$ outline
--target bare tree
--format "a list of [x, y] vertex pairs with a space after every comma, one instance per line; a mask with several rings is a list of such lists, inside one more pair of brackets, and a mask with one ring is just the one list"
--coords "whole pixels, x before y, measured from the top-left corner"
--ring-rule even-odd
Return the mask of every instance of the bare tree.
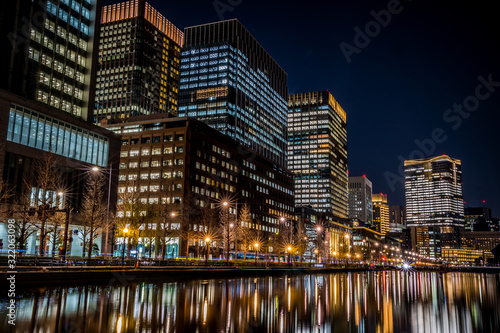
[[246, 260], [247, 253], [251, 246], [252, 241], [255, 237], [255, 231], [248, 227], [252, 224], [252, 218], [249, 206], [244, 204], [240, 212], [240, 219], [243, 225], [238, 229], [238, 239], [244, 252], [243, 259]]
[[306, 253], [308, 246], [308, 239], [304, 222], [302, 218], [301, 217], [297, 223], [297, 229], [295, 234], [294, 237], [295, 238], [294, 243], [298, 252], [300, 256], [300, 260], [302, 263], [304, 255]]
[[198, 231], [193, 228], [193, 222], [199, 213], [199, 209], [194, 203], [194, 198], [193, 193], [190, 192], [185, 196], [184, 201], [181, 205], [182, 209], [179, 216], [179, 219], [181, 223], [180, 230], [180, 234], [185, 246], [186, 254], [186, 258], [190, 257], [189, 256], [189, 248], [191, 241], [197, 242]]
[[36, 233], [37, 229], [37, 219], [30, 215], [35, 213], [29, 213], [29, 207], [25, 207], [28, 209], [16, 212], [14, 216], [16, 227], [16, 240], [17, 248], [21, 251], [21, 255], [26, 250], [27, 242], [30, 236]]
[[53, 214], [52, 208], [57, 202], [57, 190], [62, 188], [60, 179], [57, 174], [57, 167], [58, 161], [56, 156], [51, 153], [46, 153], [42, 159], [35, 160], [34, 165], [34, 183], [31, 187], [29, 183], [25, 183], [27, 188], [33, 187], [33, 197], [30, 206], [37, 206], [38, 219], [40, 223], [40, 244], [39, 253], [42, 257], [44, 255], [46, 234], [45, 230], [50, 218]]
[[35, 216], [35, 211], [30, 209], [30, 193], [25, 185], [15, 200], [13, 204], [6, 204], [5, 202], [13, 196], [13, 187], [11, 187], [1, 180], [0, 181], [0, 200], [3, 204], [2, 215], [12, 217], [16, 226], [16, 243], [18, 248], [22, 256], [26, 247], [28, 238], [37, 231], [37, 219]]
[[[206, 243], [207, 238], [209, 244], [213, 242], [218, 242], [222, 239], [221, 234], [220, 228], [217, 217], [217, 211], [211, 207], [207, 204], [202, 208], [200, 213], [196, 220], [199, 227], [198, 232], [198, 237]], [[207, 247], [208, 250], [211, 247]], [[209, 253], [206, 253], [207, 257]]]
[[[157, 222], [156, 236], [157, 244], [161, 244], [161, 257], [163, 261], [165, 259], [167, 244], [176, 234], [176, 230], [172, 228], [172, 223], [175, 223], [178, 219], [182, 208], [180, 204], [173, 203], [160, 205], [156, 218]], [[158, 246], [155, 247], [158, 249]]]
[[93, 172], [85, 184], [84, 195], [80, 212], [78, 219], [82, 227], [82, 238], [85, 251], [88, 242], [88, 248], [87, 252], [88, 258], [91, 258], [94, 240], [102, 233], [108, 229], [108, 222], [106, 218], [107, 210], [107, 204], [105, 196], [106, 181], [98, 172]]
[[[117, 221], [117, 224], [120, 228], [117, 233], [118, 236], [123, 236], [125, 241], [128, 243], [133, 242], [137, 245], [143, 229], [144, 229], [144, 224], [153, 222], [155, 217], [151, 206], [141, 202], [140, 193], [137, 189], [137, 181], [130, 181], [126, 183], [127, 190], [119, 195], [120, 204], [118, 208], [123, 214]], [[131, 246], [129, 246], [127, 250], [127, 257], [130, 257]], [[125, 228], [129, 229], [127, 233], [122, 233]]]
[[59, 246], [61, 242], [61, 231], [64, 230], [65, 218], [64, 213], [57, 212], [54, 216], [50, 218], [50, 224], [48, 224], [46, 235], [47, 235], [48, 241], [52, 246], [52, 257], [56, 256], [54, 252], [59, 250]]

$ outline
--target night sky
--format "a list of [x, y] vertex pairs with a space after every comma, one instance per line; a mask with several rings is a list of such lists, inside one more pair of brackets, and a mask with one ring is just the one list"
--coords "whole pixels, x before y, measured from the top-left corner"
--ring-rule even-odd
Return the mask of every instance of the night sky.
[[[404, 189], [400, 172], [402, 160], [446, 154], [462, 161], [464, 199], [467, 207], [486, 206], [492, 208], [493, 215], [500, 216], [500, 116], [500, 31], [498, 15], [493, 2], [467, 2], [415, 0], [389, 1], [278, 1], [245, 0], [195, 1], [190, 0], [174, 1], [152, 0], [148, 2], [179, 28], [234, 18], [238, 18], [288, 74], [289, 93], [329, 90], [348, 114], [348, 160], [350, 176], [365, 175], [373, 182], [374, 193], [388, 193], [389, 204], [404, 204]], [[355, 28], [366, 34], [360, 38]], [[382, 25], [374, 17], [381, 11], [386, 11], [378, 15]], [[104, 4], [119, 2], [107, 0]]]

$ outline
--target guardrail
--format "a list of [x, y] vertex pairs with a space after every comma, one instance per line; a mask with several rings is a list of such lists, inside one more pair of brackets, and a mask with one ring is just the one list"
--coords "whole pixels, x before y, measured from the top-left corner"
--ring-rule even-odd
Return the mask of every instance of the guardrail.
[[[327, 263], [305, 262], [276, 262], [260, 260], [256, 262], [253, 260], [231, 260], [228, 262], [224, 259], [211, 259], [207, 260], [199, 258], [176, 258], [160, 260], [158, 259], [128, 259], [114, 258], [110, 259], [100, 258], [89, 258], [91, 259], [70, 257], [65, 261], [59, 258], [43, 257], [21, 256], [16, 258], [16, 267], [70, 267], [74, 266], [83, 267], [162, 267], [170, 266], [209, 267], [237, 267], [241, 268], [250, 267], [289, 268], [297, 269], [353, 267], [368, 267], [368, 265], [339, 263]], [[8, 266], [7, 257], [0, 257], [0, 268]]]

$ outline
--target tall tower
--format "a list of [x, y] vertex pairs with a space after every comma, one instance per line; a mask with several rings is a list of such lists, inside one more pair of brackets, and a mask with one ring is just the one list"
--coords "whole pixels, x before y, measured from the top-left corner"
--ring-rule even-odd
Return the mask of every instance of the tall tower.
[[357, 219], [365, 223], [369, 224], [373, 223], [372, 191], [372, 182], [364, 175], [361, 177], [349, 177], [348, 182], [349, 195], [348, 208], [348, 213], [349, 219]]
[[84, 120], [91, 122], [93, 113], [95, 90], [96, 55], [94, 51], [97, 45], [95, 37], [96, 22], [100, 9], [100, 1], [92, 0], [72, 0], [8, 1], [4, 0], [0, 2], [2, 10], [0, 30], [2, 50], [0, 54], [0, 88], [15, 94], [50, 106]]
[[182, 52], [180, 80], [179, 115], [195, 117], [221, 132], [233, 138], [282, 167], [286, 167], [286, 137], [287, 115], [287, 74], [237, 19], [190, 27], [185, 29], [185, 44]]
[[133, 0], [125, 2], [106, 6], [102, 9], [99, 51], [99, 67], [97, 81], [97, 89], [95, 122], [105, 119], [122, 118], [146, 114], [169, 113], [176, 116], [178, 108], [178, 88], [180, 57], [180, 52], [183, 42], [183, 33], [144, 0]]
[[390, 227], [389, 212], [389, 208], [387, 199], [387, 195], [382, 194], [372, 194], [373, 214], [373, 223], [379, 233], [385, 234], [389, 231]]
[[460, 244], [460, 230], [465, 226], [463, 197], [462, 192], [462, 184], [461, 161], [445, 155], [431, 158], [405, 161], [405, 188], [407, 224], [411, 229], [413, 248], [421, 254], [435, 258], [439, 258], [441, 254], [441, 247], [459, 248]]
[[347, 201], [348, 197], [347, 186], [348, 181], [347, 166], [347, 138], [346, 113], [334, 98], [328, 91], [307, 93], [289, 95], [288, 110], [288, 167], [294, 174], [295, 206], [311, 206], [318, 211], [328, 213], [336, 218], [347, 219]]

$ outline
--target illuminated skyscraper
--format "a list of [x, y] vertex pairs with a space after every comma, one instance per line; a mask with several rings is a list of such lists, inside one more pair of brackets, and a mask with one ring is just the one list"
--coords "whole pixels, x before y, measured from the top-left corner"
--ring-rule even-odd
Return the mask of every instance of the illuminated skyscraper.
[[348, 182], [349, 196], [348, 207], [348, 211], [349, 219], [356, 219], [371, 225], [373, 222], [372, 190], [372, 182], [364, 175], [361, 177], [349, 177]]
[[[120, 136], [92, 124], [94, 107], [94, 93], [97, 59], [97, 42], [95, 36], [98, 25], [97, 19], [100, 15], [101, 1], [91, 0], [0, 0], [1, 11], [0, 16], [0, 174], [3, 180], [15, 190], [11, 198], [14, 211], [24, 210], [26, 206], [16, 206], [16, 201], [23, 202], [27, 190], [30, 195], [29, 205], [34, 209], [41, 206], [61, 206], [63, 202], [78, 211], [83, 202], [85, 181], [91, 168], [111, 169], [109, 187], [109, 207], [113, 207], [116, 200], [116, 189], [120, 142]], [[49, 158], [56, 160], [58, 182], [37, 182], [37, 162]], [[49, 250], [41, 244], [47, 244], [43, 226], [39, 225], [26, 242], [26, 255]], [[61, 196], [57, 195], [63, 187], [70, 191]], [[57, 251], [60, 242], [53, 242], [52, 250]], [[72, 255], [76, 255], [77, 244], [73, 244]]]
[[348, 196], [347, 187], [347, 144], [346, 113], [334, 98], [328, 91], [307, 93], [289, 95], [288, 124], [288, 168], [294, 173], [295, 206], [310, 206], [320, 212], [328, 213], [337, 218], [347, 219], [347, 200]]
[[195, 117], [273, 161], [283, 169], [286, 165], [287, 90], [287, 74], [237, 19], [185, 28], [185, 44], [182, 52], [180, 81], [179, 116]]
[[183, 41], [183, 33], [144, 0], [134, 0], [102, 7], [99, 53], [99, 67], [97, 81], [95, 122], [105, 119], [122, 118], [146, 114], [170, 113], [176, 115], [178, 107], [178, 88], [180, 57], [180, 51]]
[[1, 1], [2, 11], [0, 32], [2, 37], [2, 52], [0, 52], [0, 88], [20, 96], [43, 103], [87, 121], [92, 121], [92, 116], [95, 90], [96, 52], [95, 28], [100, 9], [100, 1], [92, 0], [59, 0], [19, 1]]
[[372, 194], [373, 214], [373, 223], [379, 233], [385, 234], [389, 231], [390, 227], [389, 226], [390, 221], [389, 220], [389, 208], [387, 199], [387, 195], [381, 194]]
[[411, 228], [413, 249], [421, 254], [435, 258], [440, 257], [442, 247], [452, 247], [456, 248], [460, 246], [460, 229], [465, 226], [462, 186], [461, 161], [444, 155], [431, 158], [405, 161], [405, 186], [407, 225]]

